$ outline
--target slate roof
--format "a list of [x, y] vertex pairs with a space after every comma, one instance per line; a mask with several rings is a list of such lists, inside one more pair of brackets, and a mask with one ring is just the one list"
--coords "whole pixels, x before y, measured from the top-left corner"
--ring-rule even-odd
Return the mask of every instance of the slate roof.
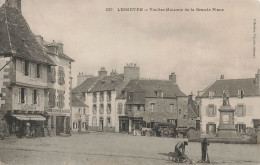
[[73, 98], [72, 101], [72, 106], [75, 107], [88, 107], [84, 102], [76, 98]]
[[[144, 93], [144, 97], [149, 98], [158, 98], [158, 96], [156, 94], [157, 91], [159, 91], [163, 92], [163, 98], [169, 98], [186, 97], [186, 95], [179, 89], [178, 85], [173, 83], [172, 81], [166, 80], [158, 80], [140, 79], [134, 79], [136, 80], [131, 80], [122, 91], [127, 91], [127, 93], [133, 93], [131, 92], [138, 93]], [[139, 96], [142, 96], [142, 94], [139, 94]], [[119, 96], [117, 97], [123, 97], [121, 96], [123, 95]]]
[[162, 91], [163, 93], [163, 97], [168, 98], [182, 97], [186, 97], [186, 95], [179, 89], [178, 85], [173, 83], [172, 81], [166, 80], [144, 80], [138, 79], [136, 83], [138, 84], [134, 90], [138, 91], [136, 90], [142, 89], [143, 92], [145, 92], [145, 96], [150, 98], [154, 97], [158, 97], [157, 96], [155, 91]]
[[87, 78], [83, 83], [73, 89], [72, 90], [71, 92], [73, 93], [77, 93], [88, 92], [88, 91], [99, 79], [99, 77], [90, 77], [92, 78]]
[[19, 10], [14, 8], [9, 7], [4, 4], [0, 8], [0, 56], [9, 56], [13, 55], [14, 57], [18, 57], [29, 60], [29, 61], [33, 61], [37, 63], [42, 63], [51, 65], [55, 65], [55, 64], [48, 56], [44, 51], [37, 41], [36, 37], [32, 32], [28, 24], [24, 18]]
[[214, 97], [222, 97], [222, 94], [223, 90], [228, 90], [230, 95], [230, 97], [237, 97], [238, 95], [238, 90], [244, 90], [244, 97], [249, 96], [258, 96], [260, 95], [259, 91], [260, 93], [259, 89], [255, 83], [255, 78], [248, 78], [246, 79], [229, 79], [217, 80], [210, 86], [209, 86], [201, 96], [202, 97], [209, 97], [209, 91], [214, 91], [216, 92]]
[[102, 79], [97, 81], [93, 87], [89, 90], [90, 93], [94, 92], [107, 91], [112, 91], [116, 90], [117, 87], [121, 85], [124, 80], [124, 75], [122, 74], [117, 74], [115, 75], [111, 75], [103, 77]]

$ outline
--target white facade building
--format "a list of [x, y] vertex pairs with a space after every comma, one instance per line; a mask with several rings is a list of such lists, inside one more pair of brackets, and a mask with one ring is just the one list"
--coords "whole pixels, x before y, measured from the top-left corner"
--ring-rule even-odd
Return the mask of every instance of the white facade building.
[[228, 90], [230, 94], [229, 101], [231, 107], [235, 109], [234, 121], [237, 132], [244, 134], [248, 131], [249, 128], [258, 128], [260, 125], [260, 70], [259, 68], [255, 78], [241, 79], [224, 79], [224, 76], [221, 76], [221, 79], [217, 81], [210, 86], [199, 96], [198, 95], [198, 100], [200, 105], [201, 125], [201, 131], [202, 135], [215, 136], [217, 129], [219, 125], [220, 117], [219, 109], [223, 104], [222, 93], [224, 90]]

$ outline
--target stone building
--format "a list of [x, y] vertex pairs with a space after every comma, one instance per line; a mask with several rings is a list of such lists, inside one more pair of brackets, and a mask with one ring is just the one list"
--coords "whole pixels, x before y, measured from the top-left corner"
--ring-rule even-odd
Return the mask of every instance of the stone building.
[[89, 109], [87, 105], [81, 100], [77, 98], [73, 98], [72, 101], [72, 127], [71, 127], [73, 132], [84, 133], [84, 132], [88, 132]]
[[[49, 50], [48, 45], [44, 45], [32, 32], [21, 12], [21, 0], [7, 0], [0, 8], [0, 48], [1, 68], [3, 65], [3, 70], [0, 71], [1, 96], [0, 99], [1, 104], [0, 108], [1, 116], [4, 117], [8, 124], [8, 132], [13, 134], [17, 128], [21, 130], [29, 123], [35, 128], [38, 136], [44, 136], [44, 134], [58, 134], [64, 131], [65, 124], [62, 122], [65, 117], [60, 117], [60, 112], [63, 112], [62, 116], [67, 116], [69, 122], [70, 112], [69, 99], [71, 79], [71, 62], [74, 61], [61, 52], [62, 46], [61, 44], [55, 55], [52, 55]], [[54, 93], [58, 93], [57, 97], [54, 95], [49, 98], [51, 91]], [[58, 114], [53, 116], [52, 113]], [[51, 108], [60, 107], [56, 109]], [[57, 72], [59, 74], [53, 74]]]
[[[223, 102], [222, 95], [223, 91], [227, 90], [229, 93], [229, 102], [231, 107], [235, 109], [234, 116], [234, 124], [236, 128], [237, 133], [245, 134], [252, 128], [258, 128], [260, 125], [260, 114], [259, 110], [260, 106], [260, 70], [259, 68], [254, 78], [234, 79], [224, 79], [223, 74], [220, 79], [216, 81], [197, 96], [199, 104], [201, 120], [201, 129], [202, 135], [211, 136], [215, 136], [218, 131], [217, 127], [218, 129], [220, 119], [220, 115], [219, 110], [222, 105], [222, 100]], [[223, 119], [221, 120], [227, 120]], [[224, 121], [222, 122], [228, 122]]]
[[101, 77], [88, 91], [85, 96], [86, 100], [86, 103], [89, 107], [89, 130], [114, 132], [117, 120], [116, 112], [117, 108], [116, 101], [117, 96], [120, 94], [122, 89], [130, 80], [138, 78], [140, 73], [140, 68], [135, 64], [131, 64], [127, 64], [124, 68], [124, 74], [119, 74], [113, 71], [108, 76], [104, 68], [99, 71], [99, 77]]
[[117, 115], [116, 132], [132, 132], [133, 130], [140, 129], [141, 126], [152, 127], [154, 123], [159, 122], [171, 122], [177, 125], [182, 125], [186, 122], [188, 109], [188, 97], [181, 91], [176, 83], [176, 74], [172, 73], [169, 80], [162, 80], [140, 79], [135, 79], [131, 80], [121, 92], [118, 96], [116, 101], [117, 107]]

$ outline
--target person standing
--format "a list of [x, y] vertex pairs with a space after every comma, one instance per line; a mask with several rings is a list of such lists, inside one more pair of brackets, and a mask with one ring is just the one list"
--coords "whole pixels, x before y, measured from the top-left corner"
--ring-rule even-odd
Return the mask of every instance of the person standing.
[[202, 156], [202, 161], [205, 162], [206, 161], [207, 153], [207, 149], [209, 145], [207, 138], [204, 138], [202, 142], [201, 142]]
[[2, 141], [4, 139], [7, 127], [7, 125], [3, 117], [0, 122], [0, 134]]

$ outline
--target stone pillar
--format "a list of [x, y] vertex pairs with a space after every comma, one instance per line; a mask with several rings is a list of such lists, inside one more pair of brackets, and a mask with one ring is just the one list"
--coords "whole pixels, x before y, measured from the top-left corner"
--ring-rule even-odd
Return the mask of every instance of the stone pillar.
[[131, 134], [132, 130], [132, 121], [129, 117], [129, 131]]
[[66, 120], [67, 120], [65, 115], [63, 125], [64, 130], [63, 128], [63, 133], [67, 134], [66, 133]]

